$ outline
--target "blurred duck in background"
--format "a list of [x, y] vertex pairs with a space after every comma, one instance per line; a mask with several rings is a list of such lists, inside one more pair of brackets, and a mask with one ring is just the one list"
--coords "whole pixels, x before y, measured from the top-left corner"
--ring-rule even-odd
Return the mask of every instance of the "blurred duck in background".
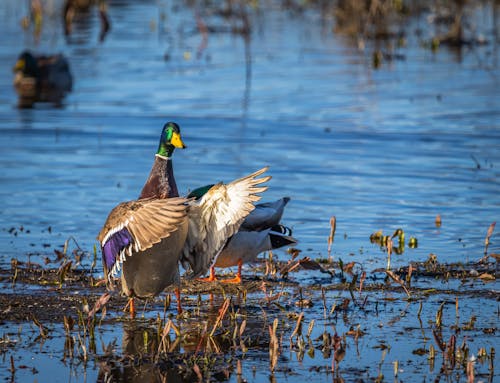
[[13, 69], [14, 73], [14, 86], [19, 97], [19, 107], [32, 107], [35, 102], [51, 102], [59, 105], [65, 95], [72, 90], [73, 79], [67, 59], [60, 54], [48, 56], [43, 55], [35, 56], [30, 51], [24, 51], [19, 57]]

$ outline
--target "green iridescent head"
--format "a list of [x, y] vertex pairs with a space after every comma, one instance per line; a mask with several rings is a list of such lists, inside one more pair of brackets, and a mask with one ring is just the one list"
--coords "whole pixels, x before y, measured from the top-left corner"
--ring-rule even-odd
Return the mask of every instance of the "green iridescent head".
[[159, 146], [156, 154], [159, 156], [169, 158], [172, 154], [175, 148], [179, 148], [182, 149], [186, 148], [182, 140], [180, 132], [180, 128], [175, 122], [169, 122], [164, 125], [160, 138]]

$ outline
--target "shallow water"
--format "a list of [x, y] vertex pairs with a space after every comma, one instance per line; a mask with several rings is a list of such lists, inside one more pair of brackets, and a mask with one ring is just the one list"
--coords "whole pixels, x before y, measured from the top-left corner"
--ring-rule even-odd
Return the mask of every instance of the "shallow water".
[[[384, 62], [378, 70], [371, 68], [371, 42], [361, 52], [347, 38], [331, 33], [332, 20], [310, 10], [298, 15], [276, 9], [251, 14], [252, 34], [250, 40], [226, 33], [210, 33], [207, 46], [197, 58], [202, 41], [193, 12], [178, 2], [155, 2], [111, 1], [108, 6], [113, 28], [102, 43], [98, 41], [99, 19], [95, 9], [77, 19], [72, 36], [65, 40], [59, 20], [60, 2], [50, 2], [38, 44], [31, 30], [22, 31], [19, 20], [28, 13], [25, 3], [9, 0], [0, 5], [0, 125], [2, 139], [0, 143], [0, 240], [2, 244], [0, 264], [7, 266], [12, 257], [39, 262], [72, 235], [81, 247], [91, 252], [98, 232], [109, 210], [120, 201], [136, 198], [149, 171], [162, 124], [170, 119], [179, 123], [188, 149], [175, 151], [174, 162], [177, 184], [183, 192], [214, 181], [228, 181], [270, 164], [272, 179], [263, 200], [273, 200], [288, 194], [291, 198], [282, 222], [292, 228], [304, 256], [326, 258], [330, 216], [337, 216], [337, 231], [332, 252], [333, 258], [362, 263], [367, 271], [386, 265], [386, 253], [370, 242], [369, 235], [379, 230], [391, 235], [399, 226], [418, 240], [418, 246], [392, 258], [393, 265], [406, 265], [411, 261], [423, 261], [433, 252], [440, 262], [466, 262], [482, 258], [485, 238], [489, 225], [500, 218], [500, 81], [498, 43], [494, 40], [491, 8], [476, 9], [475, 31], [491, 40], [488, 45], [465, 49], [459, 54], [442, 46], [436, 54], [423, 47], [413, 30], [427, 28], [425, 16], [410, 23], [404, 61]], [[63, 52], [69, 59], [76, 82], [61, 108], [38, 104], [35, 109], [18, 109], [10, 71], [19, 52], [26, 47], [44, 53]], [[500, 237], [498, 227], [491, 239], [490, 252], [500, 252]], [[203, 14], [207, 24], [221, 24], [221, 19]], [[434, 223], [437, 213], [443, 218], [441, 228]], [[287, 259], [285, 252], [276, 252], [279, 259]], [[88, 380], [94, 380], [95, 370], [90, 370]], [[498, 292], [497, 281], [488, 288]]]

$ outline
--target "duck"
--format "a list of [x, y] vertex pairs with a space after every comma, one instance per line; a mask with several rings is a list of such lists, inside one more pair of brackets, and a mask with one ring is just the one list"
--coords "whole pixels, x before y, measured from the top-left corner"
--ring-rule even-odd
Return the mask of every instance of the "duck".
[[[188, 233], [181, 257], [181, 263], [187, 271], [186, 277], [195, 278], [207, 272], [228, 241], [238, 230], [240, 226], [251, 212], [255, 209], [254, 203], [261, 199], [260, 193], [267, 191], [267, 186], [260, 185], [270, 180], [271, 176], [258, 177], [268, 170], [267, 166], [255, 172], [226, 184], [222, 182], [208, 185], [203, 188], [203, 194], [198, 198], [187, 196], [190, 200], [190, 206], [188, 214], [189, 226]], [[179, 195], [174, 176], [172, 162], [170, 158], [176, 145], [170, 147], [169, 151], [162, 154], [157, 154], [148, 178], [142, 189], [139, 198], [170, 198]], [[176, 135], [172, 138], [180, 145], [180, 128], [175, 122], [169, 122], [164, 126], [171, 126]]]
[[256, 208], [255, 203], [261, 199], [260, 193], [266, 191], [268, 187], [261, 185], [272, 178], [268, 175], [259, 177], [268, 170], [267, 166], [255, 172], [226, 184], [221, 182], [206, 188], [206, 192], [198, 200], [188, 196], [192, 202], [188, 216], [189, 222], [189, 231], [181, 259], [181, 263], [186, 270], [187, 278], [196, 278], [207, 273], [232, 236], [237, 233], [245, 219]]
[[[180, 285], [180, 275], [178, 265], [188, 231], [188, 200], [179, 196], [173, 173], [171, 158], [176, 147], [182, 149], [186, 147], [180, 135], [180, 128], [175, 123], [167, 123], [163, 127], [153, 165], [146, 183], [138, 199], [120, 203], [111, 210], [97, 238], [101, 246], [103, 268], [108, 289], [113, 289], [115, 278], [121, 273], [121, 283], [122, 293], [129, 297], [130, 316], [135, 317], [134, 298], [149, 299], [159, 294], [170, 285]], [[178, 311], [182, 310], [178, 298]], [[171, 174], [170, 178], [163, 177], [164, 174]], [[179, 289], [176, 287], [176, 294], [179, 298]]]
[[[224, 268], [238, 266], [237, 272], [235, 277], [230, 279], [221, 280], [221, 282], [238, 284], [242, 282], [242, 265], [248, 263], [254, 262], [260, 253], [277, 249], [286, 246], [294, 246], [298, 241], [292, 235], [291, 229], [281, 224], [280, 223], [285, 207], [290, 200], [290, 197], [284, 197], [275, 201], [257, 204], [254, 209], [245, 219], [241, 224], [239, 230], [231, 237], [227, 241], [224, 247], [218, 255], [210, 267], [210, 273], [209, 277], [200, 279], [207, 282], [212, 282], [217, 280], [215, 272], [215, 267]], [[186, 197], [191, 198], [200, 199], [213, 185], [208, 185], [194, 190]]]
[[163, 127], [157, 151], [149, 174], [137, 200], [122, 203], [112, 210], [98, 236], [101, 248], [106, 279], [111, 288], [113, 278], [117, 276], [121, 270], [122, 292], [129, 297], [131, 316], [135, 316], [134, 297], [146, 299], [156, 296], [169, 286], [176, 285], [175, 292], [177, 296], [178, 312], [181, 313], [179, 281], [180, 282], [179, 263], [189, 269], [190, 275], [197, 276], [206, 272], [231, 236], [236, 233], [243, 221], [255, 207], [253, 203], [261, 199], [259, 194], [267, 190], [267, 186], [260, 185], [270, 180], [270, 176], [259, 177], [269, 168], [264, 168], [227, 184], [221, 182], [213, 185], [199, 201], [189, 197], [180, 197], [173, 170], [172, 156], [176, 148], [186, 148], [181, 136], [179, 125], [174, 122], [167, 122]]
[[[178, 264], [183, 246], [188, 232], [188, 221], [187, 216], [188, 206], [186, 198], [151, 199], [134, 200], [120, 203], [109, 214], [97, 238], [101, 245], [103, 267], [108, 288], [112, 289], [112, 278], [117, 276], [122, 268], [121, 279], [122, 292], [129, 297], [130, 316], [135, 317], [134, 298], [148, 299], [157, 296], [166, 288], [171, 285], [180, 283]], [[178, 311], [182, 310], [178, 304]]]
[[280, 224], [260, 231], [248, 231], [240, 230], [230, 239], [223, 250], [219, 255], [210, 271], [210, 276], [205, 280], [210, 281], [217, 280], [215, 273], [215, 267], [226, 268], [236, 266], [238, 267], [236, 277], [223, 280], [220, 282], [238, 284], [242, 282], [242, 265], [245, 264], [255, 262], [260, 254], [266, 251], [271, 251], [282, 247], [295, 245], [298, 241], [292, 235], [291, 229]]
[[72, 90], [73, 80], [68, 60], [62, 54], [50, 55], [42, 55], [36, 56], [29, 51], [24, 51], [19, 56], [13, 69], [14, 75], [14, 79], [13, 83], [19, 98], [19, 105], [27, 107], [32, 105], [36, 102], [50, 102], [59, 103], [66, 94]]

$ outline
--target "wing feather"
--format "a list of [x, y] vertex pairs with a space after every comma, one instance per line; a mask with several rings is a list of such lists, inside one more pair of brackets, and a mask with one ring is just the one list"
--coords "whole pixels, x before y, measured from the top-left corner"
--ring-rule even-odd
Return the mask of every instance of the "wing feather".
[[262, 198], [259, 194], [267, 190], [267, 186], [260, 185], [270, 180], [270, 176], [258, 177], [268, 170], [268, 166], [254, 173], [226, 184], [220, 183], [213, 186], [208, 191], [199, 201], [190, 201], [191, 206], [189, 212], [189, 229], [181, 260], [184, 267], [191, 270], [191, 276], [195, 277], [206, 273], [230, 237], [237, 232], [242, 222], [254, 208], [254, 203]]
[[127, 256], [131, 256], [135, 253], [148, 249], [177, 230], [187, 216], [189, 199], [176, 197], [167, 199], [146, 199], [124, 202], [118, 205], [110, 212], [106, 221], [97, 238], [100, 242], [103, 255], [103, 262], [105, 273], [108, 278], [117, 274], [121, 268], [121, 264]]

